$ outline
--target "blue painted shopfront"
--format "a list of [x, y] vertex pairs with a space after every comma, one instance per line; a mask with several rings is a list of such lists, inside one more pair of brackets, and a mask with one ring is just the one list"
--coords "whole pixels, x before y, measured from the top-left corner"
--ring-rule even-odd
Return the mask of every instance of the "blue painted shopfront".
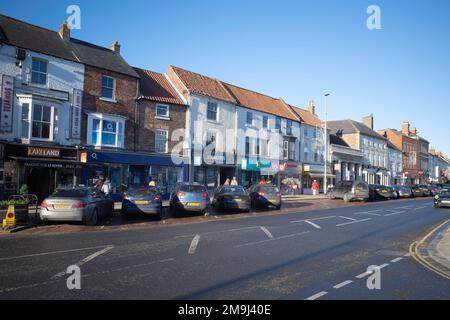
[[116, 201], [121, 200], [121, 196], [126, 189], [131, 185], [147, 185], [150, 180], [154, 180], [160, 188], [163, 193], [163, 198], [167, 199], [175, 186], [176, 182], [189, 180], [188, 176], [189, 172], [188, 165], [184, 159], [180, 157], [172, 159], [171, 155], [167, 156], [138, 154], [111, 152], [94, 151], [88, 151], [86, 155], [86, 163], [83, 167], [81, 180], [84, 185], [92, 185], [101, 175], [110, 180], [113, 190], [112, 195]]

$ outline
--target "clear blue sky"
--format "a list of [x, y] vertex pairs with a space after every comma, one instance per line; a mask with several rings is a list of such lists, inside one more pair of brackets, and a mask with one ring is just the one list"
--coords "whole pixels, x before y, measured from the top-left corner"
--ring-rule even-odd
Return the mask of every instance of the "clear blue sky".
[[[47, 0], [33, 1], [1, 0], [0, 12], [7, 15], [56, 30], [62, 21], [67, 18], [66, 9], [69, 4], [79, 4], [82, 15], [82, 29], [73, 31], [74, 37], [105, 46], [117, 39], [121, 44], [123, 55], [131, 65], [162, 72], [171, 64], [185, 68], [276, 97], [283, 97], [287, 102], [303, 107], [311, 99], [316, 101], [319, 115], [324, 118], [323, 95], [327, 91], [332, 94], [329, 100], [329, 119], [351, 118], [357, 120], [370, 113], [374, 113], [376, 130], [387, 127], [400, 128], [402, 121], [409, 120], [432, 145], [450, 154], [449, 132], [450, 110], [450, 0], [417, 1], [401, 0], [390, 1], [372, 0], [319, 0], [301, 1], [227, 0], [103, 1]], [[366, 29], [367, 7], [375, 3], [381, 7], [382, 30], [370, 30]]]

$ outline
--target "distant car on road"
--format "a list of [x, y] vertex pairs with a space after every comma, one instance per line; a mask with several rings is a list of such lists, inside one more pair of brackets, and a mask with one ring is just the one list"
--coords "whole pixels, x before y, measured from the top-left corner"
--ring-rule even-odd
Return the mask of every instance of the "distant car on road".
[[282, 204], [281, 193], [277, 186], [268, 184], [258, 184], [251, 186], [248, 190], [249, 195], [251, 200], [251, 208], [267, 208], [273, 206], [278, 210], [280, 210]]
[[397, 194], [399, 198], [409, 198], [413, 197], [413, 194], [411, 188], [407, 186], [394, 185], [392, 187]]
[[112, 216], [114, 209], [114, 201], [109, 197], [104, 195], [102, 192], [92, 188], [86, 188], [70, 188], [58, 189], [41, 203], [40, 208], [40, 217], [42, 221], [77, 221], [84, 222], [89, 225], [96, 225], [100, 219], [110, 216]]
[[251, 202], [250, 197], [246, 191], [242, 186], [219, 186], [215, 191], [213, 196], [212, 205], [219, 211], [223, 211], [232, 209], [245, 211], [246, 212], [250, 211], [251, 206]]
[[432, 195], [432, 193], [430, 189], [427, 185], [421, 185], [417, 186], [423, 191], [423, 197], [427, 197]]
[[132, 215], [139, 214], [146, 214], [155, 215], [158, 219], [162, 219], [162, 204], [161, 193], [157, 187], [153, 186], [131, 186], [124, 194], [122, 202], [122, 218], [128, 218]]
[[450, 188], [444, 188], [446, 187], [442, 188], [439, 194], [435, 196], [434, 201], [434, 207], [437, 208], [446, 207], [450, 207]]
[[328, 190], [328, 199], [334, 199], [339, 198], [344, 200], [345, 202], [349, 202], [356, 199], [360, 200], [365, 201], [369, 199], [369, 188], [367, 183], [363, 181], [341, 181], [336, 183], [336, 185]]
[[185, 182], [183, 183], [178, 183], [175, 188], [170, 197], [169, 203], [171, 211], [182, 211], [199, 212], [203, 214], [206, 212], [210, 202], [209, 195], [205, 186], [198, 183], [189, 183]]
[[418, 185], [411, 185], [411, 189], [414, 197], [423, 197], [425, 196], [422, 188]]
[[371, 200], [375, 200], [379, 199], [383, 200], [387, 200], [391, 199], [395, 197], [393, 189], [383, 185], [375, 184], [371, 184], [370, 186], [369, 184], [370, 198]]

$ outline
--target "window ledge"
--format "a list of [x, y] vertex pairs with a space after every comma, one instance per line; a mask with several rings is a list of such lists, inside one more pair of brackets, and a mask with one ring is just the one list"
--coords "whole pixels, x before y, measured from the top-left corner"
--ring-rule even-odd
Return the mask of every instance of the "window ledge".
[[211, 120], [207, 119], [206, 122], [209, 123], [217, 125], [223, 126], [223, 123], [218, 122], [220, 121], [215, 120]]
[[167, 117], [165, 116], [155, 116], [155, 119], [169, 121], [172, 119], [168, 116]]
[[117, 100], [103, 97], [100, 97], [99, 100], [107, 102], [116, 103], [117, 103]]

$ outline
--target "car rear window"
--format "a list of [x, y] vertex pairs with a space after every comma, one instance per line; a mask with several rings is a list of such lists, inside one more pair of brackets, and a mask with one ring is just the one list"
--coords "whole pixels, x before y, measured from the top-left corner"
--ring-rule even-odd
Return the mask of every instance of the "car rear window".
[[199, 185], [183, 185], [181, 186], [180, 187], [180, 191], [187, 192], [206, 192], [206, 187]]
[[51, 196], [53, 197], [66, 198], [82, 198], [87, 196], [88, 192], [88, 190], [84, 189], [64, 189], [60, 190], [56, 190]]
[[130, 188], [127, 193], [130, 195], [135, 196], [150, 196], [154, 195], [158, 192], [157, 188], [153, 187], [142, 187], [138, 188]]
[[367, 190], [367, 185], [364, 183], [358, 183], [357, 185], [356, 183], [356, 188], [361, 189]]
[[279, 192], [279, 190], [276, 186], [266, 185], [261, 185], [257, 187], [257, 191], [270, 192]]
[[243, 187], [239, 186], [233, 186], [228, 187], [223, 187], [220, 191], [220, 193], [227, 193], [232, 194], [245, 195], [246, 193]]

